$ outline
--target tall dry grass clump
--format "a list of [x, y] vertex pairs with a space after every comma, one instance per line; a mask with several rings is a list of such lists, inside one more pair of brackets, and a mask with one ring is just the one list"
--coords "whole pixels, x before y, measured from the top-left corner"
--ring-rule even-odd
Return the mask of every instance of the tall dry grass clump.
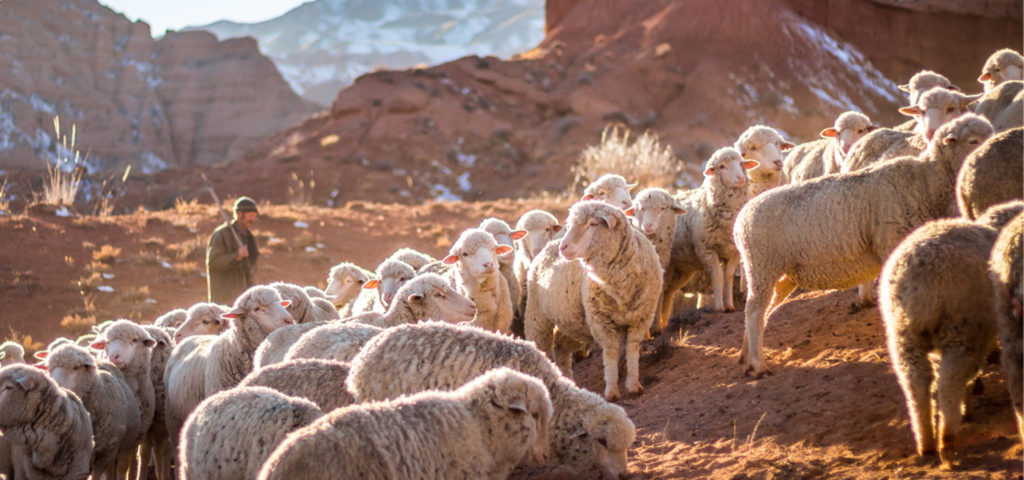
[[76, 126], [72, 124], [70, 143], [67, 135], [61, 135], [59, 116], [54, 118], [54, 129], [58, 143], [56, 150], [57, 158], [53, 163], [47, 162], [47, 172], [42, 191], [37, 201], [44, 204], [72, 207], [81, 185], [81, 178], [84, 171], [84, 159], [75, 148], [76, 140]]
[[628, 128], [617, 126], [606, 126], [602, 132], [600, 144], [588, 146], [582, 153], [580, 161], [573, 167], [574, 180], [570, 192], [578, 195], [591, 182], [603, 175], [611, 173], [621, 175], [640, 189], [650, 187], [659, 187], [663, 188], [678, 187], [684, 168], [682, 162], [677, 160], [670, 146], [661, 144], [657, 136], [649, 132], [645, 132], [631, 141], [631, 132]]

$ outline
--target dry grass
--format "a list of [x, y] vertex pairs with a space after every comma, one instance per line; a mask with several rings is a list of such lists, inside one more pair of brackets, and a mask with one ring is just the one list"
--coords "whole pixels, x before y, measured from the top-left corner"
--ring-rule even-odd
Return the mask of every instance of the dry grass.
[[2, 184], [0, 184], [0, 215], [11, 213], [10, 212], [9, 208], [10, 200], [8, 189], [8, 179], [9, 178], [5, 177]]
[[578, 195], [588, 184], [602, 175], [611, 173], [623, 175], [629, 182], [638, 184], [638, 188], [656, 187], [667, 188], [682, 186], [680, 177], [684, 170], [682, 162], [676, 159], [671, 147], [661, 144], [656, 134], [645, 132], [631, 142], [631, 132], [626, 128], [615, 126], [607, 126], [602, 133], [600, 144], [588, 146], [582, 153], [580, 161], [573, 167], [574, 180], [570, 190], [571, 195]]
[[14, 330], [14, 329], [8, 326], [8, 332], [7, 339], [13, 341], [22, 345], [25, 350], [25, 356], [26, 360], [33, 358], [35, 353], [44, 349], [45, 348], [45, 344], [39, 341], [34, 340], [31, 335], [23, 334]]
[[94, 315], [85, 315], [78, 313], [74, 313], [64, 316], [59, 325], [65, 330], [67, 335], [73, 338], [83, 335], [90, 332], [92, 327], [96, 325], [96, 319]]
[[114, 263], [121, 253], [121, 249], [107, 244], [94, 251], [92, 255], [94, 261], [109, 265]]
[[207, 240], [200, 236], [195, 236], [187, 240], [169, 246], [169, 249], [173, 252], [176, 259], [182, 262], [196, 262], [201, 263], [205, 261], [207, 244]]
[[47, 170], [42, 192], [36, 196], [36, 201], [45, 204], [72, 207], [81, 184], [81, 178], [85, 171], [84, 159], [75, 148], [76, 140], [76, 125], [72, 126], [70, 141], [66, 135], [61, 135], [59, 116], [54, 118], [54, 129], [58, 142], [56, 154], [57, 158], [55, 163], [47, 163]]

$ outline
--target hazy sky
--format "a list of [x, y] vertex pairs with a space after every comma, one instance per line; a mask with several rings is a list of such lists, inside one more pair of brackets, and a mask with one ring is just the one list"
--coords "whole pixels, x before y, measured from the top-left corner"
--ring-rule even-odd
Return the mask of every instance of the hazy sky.
[[229, 20], [246, 23], [258, 22], [276, 17], [309, 0], [134, 0], [100, 0], [101, 3], [133, 20], [141, 19], [150, 25], [154, 36], [161, 36], [166, 29], [180, 29], [186, 26], [194, 26], [207, 24], [220, 20]]

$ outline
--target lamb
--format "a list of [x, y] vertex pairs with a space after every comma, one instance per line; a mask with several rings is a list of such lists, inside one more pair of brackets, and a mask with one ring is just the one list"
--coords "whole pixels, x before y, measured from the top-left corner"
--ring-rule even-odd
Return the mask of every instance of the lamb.
[[627, 453], [635, 438], [635, 427], [622, 408], [574, 384], [560, 374], [558, 368], [533, 343], [466, 325], [452, 325], [436, 321], [391, 328], [370, 342], [352, 362], [347, 389], [361, 402], [383, 400], [427, 390], [452, 390], [493, 368], [507, 367], [538, 378], [549, 388], [554, 409], [549, 440], [550, 458], [556, 463], [571, 467], [582, 478], [618, 478], [628, 471]]
[[196, 335], [218, 335], [228, 328], [228, 322], [220, 316], [229, 311], [229, 307], [213, 303], [201, 302], [190, 306], [186, 313], [186, 319], [178, 326], [173, 338], [175, 344], [179, 344], [186, 338]]
[[523, 321], [522, 317], [525, 310], [527, 272], [533, 259], [545, 245], [561, 231], [562, 226], [555, 216], [543, 210], [530, 210], [521, 216], [517, 222], [516, 229], [527, 231], [527, 235], [516, 242], [513, 272], [520, 291], [520, 297], [514, 305], [513, 322], [510, 330], [514, 335], [523, 336]]
[[328, 275], [328, 281], [325, 292], [329, 297], [333, 297], [332, 303], [339, 312], [341, 318], [348, 316], [353, 302], [361, 291], [364, 284], [372, 278], [372, 273], [350, 262], [344, 262], [332, 267]]
[[65, 344], [56, 348], [47, 356], [45, 367], [54, 381], [59, 385], [76, 394], [89, 414], [94, 440], [93, 454], [91, 460], [91, 469], [97, 479], [103, 473], [110, 479], [123, 479], [134, 456], [140, 433], [140, 410], [134, 394], [120, 370], [111, 363], [96, 359], [84, 348], [71, 344]]
[[183, 480], [246, 480], [256, 478], [263, 463], [288, 434], [315, 421], [325, 414], [309, 400], [289, 396], [265, 387], [238, 387], [218, 393], [204, 400], [189, 417], [185, 425], [178, 463], [181, 472], [179, 478]]
[[[926, 223], [905, 238], [886, 260], [880, 279], [880, 309], [886, 332], [888, 347], [894, 370], [905, 397], [919, 456], [934, 453], [937, 439], [939, 456], [944, 466], [949, 467], [955, 462], [957, 434], [960, 428], [965, 397], [969, 385], [980, 374], [986, 358], [995, 345], [996, 326], [992, 316], [995, 293], [988, 279], [988, 258], [997, 234], [997, 230], [962, 219], [943, 219]], [[933, 422], [932, 390], [934, 385], [939, 418], [937, 432]], [[940, 357], [934, 374], [930, 355], [935, 353]]]
[[463, 231], [449, 250], [449, 255], [442, 260], [445, 265], [458, 265], [447, 274], [450, 283], [456, 290], [470, 299], [476, 307], [476, 314], [473, 320], [474, 324], [493, 331], [510, 331], [512, 319], [512, 302], [509, 286], [499, 269], [499, 257], [512, 252], [512, 246], [497, 243], [491, 234], [483, 230], [474, 228]]
[[791, 150], [784, 161], [783, 172], [789, 183], [799, 183], [828, 174], [840, 172], [852, 147], [862, 138], [877, 128], [866, 115], [853, 111], [848, 111], [838, 116], [832, 127], [824, 129], [820, 134], [821, 139], [799, 145]]
[[363, 285], [363, 290], [355, 300], [348, 316], [371, 312], [383, 313], [387, 310], [397, 291], [403, 284], [415, 276], [416, 272], [412, 267], [404, 262], [390, 258], [383, 261], [377, 268], [375, 272], [376, 278], [368, 281]]
[[780, 133], [773, 128], [762, 125], [756, 125], [749, 128], [742, 133], [733, 146], [744, 159], [756, 161], [760, 164], [746, 173], [749, 178], [748, 189], [748, 197], [751, 198], [767, 190], [775, 187], [783, 183], [783, 152], [794, 148], [793, 144], [783, 139]]
[[150, 325], [143, 325], [143, 327], [155, 343], [150, 353], [150, 377], [154, 390], [154, 414], [152, 422], [143, 442], [140, 455], [144, 469], [151, 456], [158, 480], [171, 479], [170, 462], [173, 457], [169, 435], [166, 428], [165, 409], [167, 395], [163, 375], [167, 363], [175, 344], [167, 332], [158, 327]]
[[1022, 258], [1022, 238], [1024, 238], [1024, 214], [1019, 214], [1000, 231], [992, 250], [989, 262], [991, 280], [996, 296], [994, 309], [1001, 353], [1000, 362], [1006, 373], [1007, 384], [1016, 417], [1019, 435], [1024, 443], [1024, 392], [1021, 359], [1024, 354], [1024, 334], [1021, 329], [1024, 318], [1024, 284], [1021, 280], [1024, 269]]
[[956, 199], [961, 215], [969, 219], [975, 219], [991, 206], [1008, 200], [1024, 198], [1024, 128], [1015, 128], [992, 136], [968, 156], [958, 174], [956, 185]]
[[393, 253], [389, 258], [395, 259], [403, 262], [411, 266], [414, 270], [419, 271], [424, 266], [437, 260], [426, 254], [411, 248], [403, 247]]
[[325, 304], [319, 304], [315, 299], [311, 299], [301, 286], [285, 282], [274, 282], [268, 285], [276, 289], [284, 300], [289, 302], [287, 308], [295, 323], [299, 324], [317, 321], [326, 321], [339, 319], [338, 313], [332, 304], [322, 299]]
[[[547, 390], [539, 380], [506, 368], [492, 370], [452, 392], [423, 392], [394, 400], [346, 407], [333, 411], [312, 424], [289, 435], [267, 460], [260, 472], [258, 479], [399, 478], [447, 479], [460, 478], [506, 478], [520, 461], [528, 455], [535, 461], [544, 461], [547, 444], [547, 431], [552, 409]], [[321, 467], [313, 471], [308, 468], [310, 458], [316, 458]]]
[[[760, 376], [766, 373], [761, 345], [766, 319], [773, 309], [798, 287], [810, 289], [839, 289], [869, 282], [879, 273], [883, 261], [902, 239], [917, 226], [929, 220], [947, 216], [954, 199], [954, 180], [965, 156], [993, 133], [987, 120], [973, 114], [967, 114], [939, 128], [926, 152], [918, 158], [902, 158], [862, 171], [816, 179], [803, 184], [781, 187], [754, 199], [741, 209], [736, 221], [734, 237], [743, 261], [748, 290], [745, 311], [745, 329], [740, 361], [748, 373]], [[866, 289], [860, 301], [867, 303], [872, 300]]]
[[353, 396], [347, 391], [346, 382], [350, 371], [349, 364], [331, 360], [317, 359], [298, 359], [288, 361], [259, 369], [252, 372], [240, 383], [238, 387], [266, 387], [289, 396], [307, 399], [317, 405], [320, 410], [326, 412], [355, 403]]
[[231, 321], [230, 329], [217, 336], [194, 336], [177, 345], [168, 361], [164, 374], [168, 397], [165, 409], [168, 429], [173, 441], [178, 442], [181, 427], [188, 415], [203, 399], [223, 390], [233, 387], [252, 370], [254, 352], [261, 341], [276, 329], [294, 322], [286, 308], [288, 302], [281, 299], [277, 290], [267, 286], [253, 286], [237, 298], [232, 310], [224, 315]]
[[669, 192], [660, 188], [647, 188], [638, 193], [634, 200], [634, 206], [625, 210], [625, 214], [635, 219], [635, 226], [645, 235], [655, 248], [661, 265], [663, 269], [668, 266], [676, 225], [676, 215], [685, 213], [684, 209], [678, 205]]
[[179, 328], [187, 319], [187, 310], [180, 308], [176, 308], [158, 317], [153, 323], [155, 326], [166, 329], [170, 328], [175, 329]]
[[281, 362], [290, 349], [297, 341], [301, 337], [306, 333], [314, 329], [328, 324], [328, 322], [309, 322], [311, 323], [286, 325], [271, 332], [260, 344], [255, 351], [253, 361], [253, 368], [258, 369]]
[[475, 303], [451, 287], [448, 281], [435, 274], [419, 274], [399, 290], [396, 299], [385, 314], [370, 313], [350, 318], [347, 321], [372, 325], [381, 328], [387, 328], [399, 325], [418, 322], [427, 319], [437, 319], [452, 323], [475, 322], [480, 317]]
[[508, 284], [513, 313], [516, 305], [520, 302], [522, 291], [520, 284], [516, 281], [514, 271], [514, 241], [522, 239], [528, 235], [528, 231], [518, 229], [513, 231], [505, 221], [492, 217], [482, 221], [478, 228], [491, 234], [499, 245], [506, 245], [510, 248], [508, 252], [498, 256], [499, 271]]
[[987, 118], [992, 122], [994, 129], [998, 132], [1017, 127], [1024, 126], [1024, 82], [1015, 80], [1005, 82], [986, 92], [977, 102], [974, 112]]
[[357, 354], [364, 344], [383, 330], [379, 327], [355, 322], [336, 322], [323, 325], [307, 332], [297, 339], [284, 356], [283, 361], [289, 361], [297, 359], [329, 359], [341, 362], [348, 362]]
[[1019, 81], [1024, 80], [1024, 57], [1019, 53], [1011, 49], [1006, 48], [994, 52], [987, 60], [982, 69], [982, 73], [978, 78], [978, 82], [983, 84], [985, 93], [990, 92], [998, 86], [1005, 82], [1014, 80]]
[[939, 87], [935, 87], [922, 94], [916, 104], [898, 109], [901, 113], [915, 117], [918, 121], [913, 133], [888, 129], [879, 129], [870, 133], [854, 145], [840, 171], [844, 173], [860, 170], [868, 166], [904, 156], [916, 156], [925, 150], [938, 128], [952, 120], [968, 112], [968, 105], [978, 99], [981, 95], [967, 95]]
[[592, 200], [597, 200], [624, 210], [632, 205], [632, 200], [630, 190], [636, 186], [635, 184], [627, 184], [625, 178], [616, 174], [604, 174], [584, 189], [583, 201]]
[[0, 346], [0, 367], [21, 363], [25, 363], [24, 355], [25, 353], [24, 348], [16, 342], [12, 341], [4, 341]]
[[639, 377], [639, 345], [653, 322], [658, 296], [661, 292], [662, 274], [657, 253], [649, 240], [630, 226], [624, 213], [617, 208], [597, 201], [581, 201], [571, 207], [565, 236], [558, 242], [551, 241], [535, 259], [528, 275], [528, 296], [525, 318], [526, 339], [535, 341], [540, 349], [548, 353], [566, 376], [572, 376], [572, 353], [595, 342], [603, 349], [605, 399], [612, 400], [619, 398], [618, 367], [621, 340], [625, 340], [626, 376], [625, 385], [628, 392], [637, 393], [643, 390]]
[[90, 474], [90, 464], [93, 448], [93, 434], [89, 414], [78, 397], [72, 392], [62, 389], [51, 379], [34, 367], [22, 363], [0, 368], [0, 427], [4, 441], [10, 445], [13, 478], [84, 480]]

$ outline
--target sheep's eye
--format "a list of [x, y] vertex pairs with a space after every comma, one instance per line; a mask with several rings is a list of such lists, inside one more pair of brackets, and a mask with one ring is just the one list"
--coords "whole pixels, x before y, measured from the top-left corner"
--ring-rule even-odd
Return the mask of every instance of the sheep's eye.
[[261, 311], [262, 307], [261, 306], [257, 306], [253, 308], [253, 311], [256, 312]]
[[607, 442], [605, 439], [601, 438], [597, 439], [597, 442], [604, 447], [607, 448]]
[[757, 151], [757, 147], [756, 146], [752, 146], [748, 148], [750, 149], [748, 150], [753, 151]]
[[979, 142], [980, 141], [976, 139], [972, 139], [968, 141], [968, 143], [973, 145], [974, 144], [978, 144]]
[[1001, 70], [998, 68], [993, 68], [993, 73], [997, 73]]
[[442, 299], [446, 296], [443, 293], [439, 292], [435, 293], [434, 296], [438, 298], [442, 298]]
[[952, 107], [948, 107], [947, 109], [947, 113], [952, 113], [956, 110]]

